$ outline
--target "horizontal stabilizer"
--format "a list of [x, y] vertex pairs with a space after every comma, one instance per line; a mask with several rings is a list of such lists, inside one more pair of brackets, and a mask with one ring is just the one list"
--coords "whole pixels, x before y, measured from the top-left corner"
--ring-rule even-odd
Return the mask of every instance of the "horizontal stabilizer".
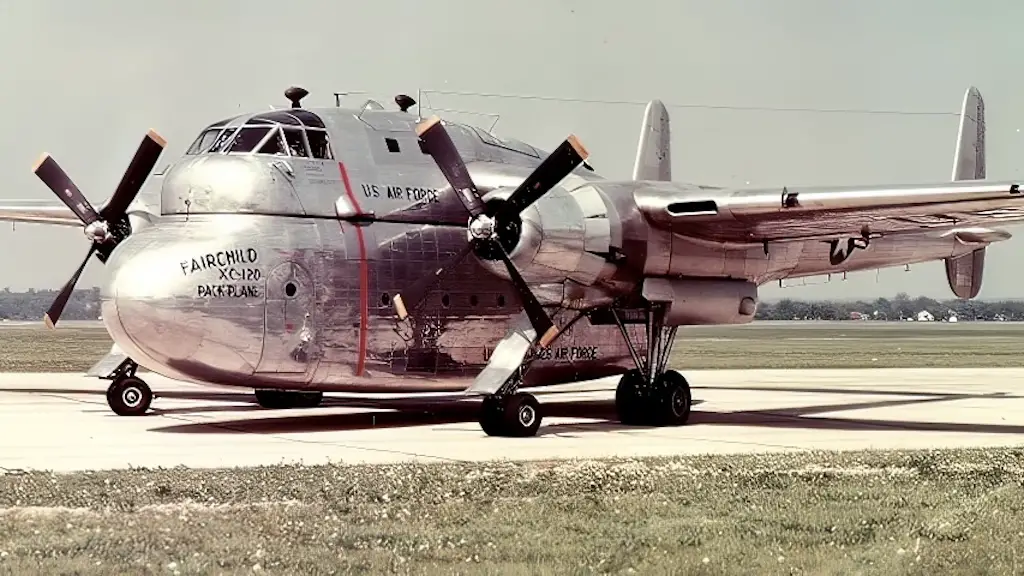
[[633, 173], [633, 181], [671, 181], [670, 124], [667, 109], [660, 100], [652, 100], [646, 108], [640, 133]]

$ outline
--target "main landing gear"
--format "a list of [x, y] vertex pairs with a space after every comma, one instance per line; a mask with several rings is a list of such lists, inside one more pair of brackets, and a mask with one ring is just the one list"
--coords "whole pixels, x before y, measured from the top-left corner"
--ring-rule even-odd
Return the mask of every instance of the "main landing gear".
[[122, 416], [142, 416], [148, 411], [154, 396], [152, 391], [146, 382], [135, 375], [139, 365], [130, 359], [126, 359], [113, 372], [110, 377], [112, 381], [106, 392], [106, 398], [108, 405], [115, 414]]
[[[622, 376], [616, 389], [616, 408], [621, 424], [637, 426], [676, 426], [685, 424], [689, 419], [692, 397], [688, 381], [678, 371], [666, 369], [678, 327], [664, 325], [665, 309], [662, 304], [653, 303], [645, 312], [646, 348], [642, 356], [637, 350], [634, 340], [619, 315], [614, 309], [609, 310], [626, 343], [636, 367]], [[528, 437], [536, 435], [542, 419], [539, 403], [533, 395], [517, 391], [522, 380], [521, 374], [525, 366], [497, 392], [484, 397], [479, 420], [482, 429], [490, 436]]]
[[673, 426], [685, 424], [690, 414], [692, 397], [688, 382], [679, 372], [666, 369], [678, 327], [664, 325], [665, 307], [660, 304], [653, 304], [646, 312], [646, 330], [647, 350], [641, 358], [624, 324], [613, 308], [611, 313], [620, 329], [636, 367], [622, 376], [616, 389], [616, 408], [621, 423], [627, 425], [652, 426]]

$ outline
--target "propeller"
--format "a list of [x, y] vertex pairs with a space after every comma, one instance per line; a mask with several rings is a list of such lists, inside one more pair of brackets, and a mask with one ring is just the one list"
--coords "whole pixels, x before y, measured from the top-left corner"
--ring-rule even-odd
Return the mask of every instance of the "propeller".
[[105, 263], [115, 247], [132, 232], [126, 211], [138, 194], [166, 145], [166, 141], [154, 131], [150, 130], [144, 138], [109, 201], [97, 212], [82, 192], [49, 154], [43, 154], [32, 170], [46, 185], [83, 223], [85, 236], [91, 241], [91, 246], [79, 267], [62, 289], [44, 316], [45, 324], [52, 329], [59, 319], [71, 295], [80, 276], [89, 260], [94, 254]]
[[514, 248], [518, 241], [521, 228], [520, 214], [555, 186], [588, 157], [588, 152], [575, 136], [571, 135], [541, 162], [534, 170], [493, 213], [484, 202], [459, 153], [440, 119], [434, 116], [417, 126], [417, 133], [444, 176], [470, 215], [469, 226], [471, 240], [461, 251], [430, 274], [423, 276], [407, 289], [392, 299], [399, 317], [403, 320], [408, 317], [408, 310], [416, 307], [448, 271], [455, 268], [472, 252], [485, 259], [497, 259], [503, 262], [532, 326], [536, 332], [541, 347], [546, 347], [559, 332], [509, 256], [507, 251]]

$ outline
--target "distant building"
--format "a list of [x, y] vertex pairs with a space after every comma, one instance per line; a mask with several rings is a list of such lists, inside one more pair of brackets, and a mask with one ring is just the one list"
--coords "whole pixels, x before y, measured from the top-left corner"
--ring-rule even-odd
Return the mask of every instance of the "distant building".
[[926, 310], [923, 310], [918, 313], [916, 317], [916, 321], [923, 322], [929, 322], [934, 321], [934, 317], [931, 313]]

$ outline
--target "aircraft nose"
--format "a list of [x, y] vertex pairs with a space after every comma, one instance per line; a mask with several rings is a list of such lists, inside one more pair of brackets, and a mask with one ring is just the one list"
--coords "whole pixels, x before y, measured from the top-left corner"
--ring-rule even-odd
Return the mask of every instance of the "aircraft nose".
[[131, 236], [122, 243], [107, 262], [109, 279], [101, 293], [103, 318], [108, 330], [125, 352], [139, 364], [164, 375], [176, 378], [224, 380], [221, 372], [242, 377], [252, 374], [262, 351], [264, 305], [260, 299], [254, 307], [254, 298], [201, 297], [203, 292], [210, 292], [211, 279], [208, 275], [217, 273], [217, 269], [207, 270], [208, 274], [184, 274], [182, 261], [190, 263], [196, 256], [203, 260], [211, 248], [207, 242], [182, 240], [180, 235], [162, 238], [159, 230], [148, 229], [137, 236]]
[[110, 274], [105, 289], [101, 291], [103, 318], [108, 330], [131, 357], [141, 364], [164, 363], [169, 357], [185, 357], [197, 351], [202, 335], [189, 327], [181, 305], [190, 296], [179, 272], [175, 275], [166, 258], [161, 258], [146, 249], [152, 244], [129, 237], [106, 263]]

